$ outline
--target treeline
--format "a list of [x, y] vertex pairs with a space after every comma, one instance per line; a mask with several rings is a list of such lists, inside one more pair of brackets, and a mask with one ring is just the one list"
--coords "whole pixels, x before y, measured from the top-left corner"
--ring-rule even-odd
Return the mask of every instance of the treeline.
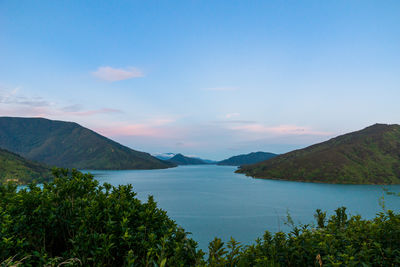
[[319, 210], [315, 214], [316, 226], [305, 225], [295, 226], [289, 215], [288, 222], [292, 224], [292, 231], [287, 234], [280, 232], [273, 234], [267, 232], [251, 246], [243, 246], [233, 239], [226, 244], [217, 238], [210, 242], [208, 254], [197, 248], [197, 243], [162, 210], [158, 208], [151, 196], [146, 203], [138, 200], [130, 185], [123, 185], [116, 187], [106, 184], [101, 185], [89, 174], [83, 174], [75, 170], [55, 169], [53, 182], [43, 184], [43, 186], [32, 184], [20, 190], [12, 183], [0, 184], [0, 266], [7, 266], [160, 266], [360, 266], [400, 266], [400, 215], [389, 210], [381, 212], [372, 220], [366, 220], [358, 216], [348, 217], [345, 207], [337, 209], [335, 215], [327, 218], [326, 213]]

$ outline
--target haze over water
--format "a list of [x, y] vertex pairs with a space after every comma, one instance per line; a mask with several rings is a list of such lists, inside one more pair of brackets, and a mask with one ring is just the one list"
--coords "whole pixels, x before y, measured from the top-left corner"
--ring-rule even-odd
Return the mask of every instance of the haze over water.
[[[237, 240], [245, 244], [250, 244], [257, 238], [262, 236], [265, 230], [273, 232], [281, 230], [288, 231], [289, 227], [285, 225], [287, 210], [296, 223], [313, 223], [313, 215], [316, 209], [326, 210], [329, 215], [333, 214], [335, 209], [341, 206], [347, 207], [349, 213], [354, 215], [359, 214], [366, 218], [372, 218], [383, 209], [379, 206], [379, 199], [383, 194], [383, 185], [342, 185], [309, 183], [256, 179], [233, 173], [236, 167], [226, 166], [204, 165], [201, 166], [180, 166], [176, 168], [159, 170], [99, 171], [90, 171], [101, 183], [106, 182], [116, 186], [122, 184], [131, 184], [141, 200], [146, 201], [149, 194], [153, 195], [159, 207], [167, 211], [169, 216], [187, 231], [192, 233], [192, 238], [199, 242], [200, 248], [206, 249], [209, 242], [215, 237], [219, 237], [226, 241], [232, 236]], [[400, 198], [385, 195], [386, 209], [400, 210]], [[389, 190], [400, 192], [400, 185], [386, 186]]]

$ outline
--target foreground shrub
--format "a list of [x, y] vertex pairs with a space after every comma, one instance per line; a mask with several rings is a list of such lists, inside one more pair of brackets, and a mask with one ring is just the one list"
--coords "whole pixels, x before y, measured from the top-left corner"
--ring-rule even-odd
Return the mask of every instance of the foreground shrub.
[[313, 229], [308, 225], [294, 226], [291, 232], [287, 234], [280, 232], [273, 235], [267, 231], [262, 239], [258, 239], [254, 245], [248, 246], [238, 252], [231, 248], [237, 246], [237, 242], [229, 241], [226, 249], [220, 239], [215, 239], [210, 245], [210, 256], [209, 263], [213, 266], [400, 266], [400, 215], [390, 211], [379, 213], [374, 220], [364, 220], [359, 216], [353, 216], [347, 219], [346, 208], [342, 207], [336, 210], [336, 214], [330, 217], [329, 221], [325, 220], [326, 213], [317, 210], [316, 216], [318, 227]]
[[60, 264], [108, 266], [132, 265], [137, 266], [194, 266], [202, 257], [202, 252], [196, 249], [197, 243], [188, 237], [184, 230], [180, 228], [167, 216], [165, 211], [158, 208], [151, 196], [145, 204], [136, 198], [131, 185], [113, 187], [107, 183], [102, 186], [89, 174], [83, 174], [77, 171], [69, 172], [63, 169], [56, 169], [54, 173], [54, 182], [46, 183], [41, 187], [33, 184], [24, 189], [18, 191], [14, 184], [0, 185], [0, 264], [9, 265], [20, 262], [25, 266], [56, 265]]

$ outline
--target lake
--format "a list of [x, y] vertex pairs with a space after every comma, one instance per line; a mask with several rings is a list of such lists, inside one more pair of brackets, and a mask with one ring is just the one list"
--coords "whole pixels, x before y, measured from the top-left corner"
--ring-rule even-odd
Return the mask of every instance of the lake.
[[[251, 244], [257, 238], [262, 236], [265, 230], [273, 232], [281, 230], [286, 231], [290, 229], [285, 223], [287, 211], [297, 223], [314, 223], [313, 214], [318, 208], [331, 214], [340, 206], [346, 206], [351, 214], [359, 214], [366, 218], [373, 218], [377, 212], [382, 211], [379, 201], [383, 194], [383, 186], [371, 185], [338, 185], [294, 182], [259, 179], [254, 179], [241, 174], [235, 174], [236, 167], [209, 165], [195, 165], [159, 170], [90, 171], [97, 180], [115, 185], [126, 184], [132, 184], [138, 198], [145, 201], [148, 195], [153, 195], [159, 207], [167, 211], [169, 216], [187, 231], [192, 233], [192, 238], [199, 242], [199, 247], [203, 249], [207, 248], [209, 242], [216, 236], [226, 241], [232, 236], [237, 240], [245, 244]], [[387, 207], [398, 212], [400, 208], [400, 197], [385, 195], [385, 203]], [[400, 185], [385, 187], [396, 192], [400, 192]]]

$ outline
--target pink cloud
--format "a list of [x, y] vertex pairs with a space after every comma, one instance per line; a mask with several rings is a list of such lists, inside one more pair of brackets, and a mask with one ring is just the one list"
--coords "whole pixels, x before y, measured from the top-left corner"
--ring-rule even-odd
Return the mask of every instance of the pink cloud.
[[92, 110], [84, 111], [70, 112], [66, 112], [66, 113], [75, 115], [80, 116], [90, 116], [100, 114], [118, 113], [121, 113], [122, 111], [117, 109], [107, 108], [100, 108], [102, 109]]
[[175, 121], [175, 120], [168, 118], [157, 118], [150, 120], [143, 123], [124, 124], [120, 123], [115, 123], [106, 127], [102, 127], [97, 129], [97, 131], [107, 136], [142, 136], [151, 137], [166, 138], [174, 136], [174, 129], [167, 126], [169, 124]]
[[272, 127], [259, 124], [248, 124], [246, 125], [240, 125], [231, 127], [231, 129], [235, 130], [248, 132], [253, 133], [267, 134], [280, 135], [306, 135], [327, 136], [333, 134], [331, 133], [322, 131], [318, 131], [314, 130], [309, 127], [298, 126], [292, 125], [286, 125], [272, 126]]
[[142, 124], [130, 124], [132, 125], [127, 125], [110, 127], [97, 129], [98, 132], [104, 135], [109, 136], [153, 136], [153, 137], [157, 136], [161, 134], [161, 131], [159, 131], [146, 125]]
[[121, 113], [123, 112], [117, 109], [107, 108], [102, 108], [94, 110], [78, 111], [67, 110], [63, 108], [59, 108], [50, 106], [32, 106], [10, 105], [6, 108], [0, 108], [0, 116], [10, 116], [33, 117], [53, 117], [55, 116], [59, 118], [65, 118], [77, 116], [82, 117], [86, 117], [98, 115], [103, 114], [110, 114]]
[[143, 72], [138, 69], [133, 67], [129, 67], [125, 69], [119, 68], [114, 68], [107, 66], [103, 67], [99, 67], [96, 71], [92, 72], [93, 75], [99, 79], [111, 82], [129, 79], [142, 77], [144, 76]]

